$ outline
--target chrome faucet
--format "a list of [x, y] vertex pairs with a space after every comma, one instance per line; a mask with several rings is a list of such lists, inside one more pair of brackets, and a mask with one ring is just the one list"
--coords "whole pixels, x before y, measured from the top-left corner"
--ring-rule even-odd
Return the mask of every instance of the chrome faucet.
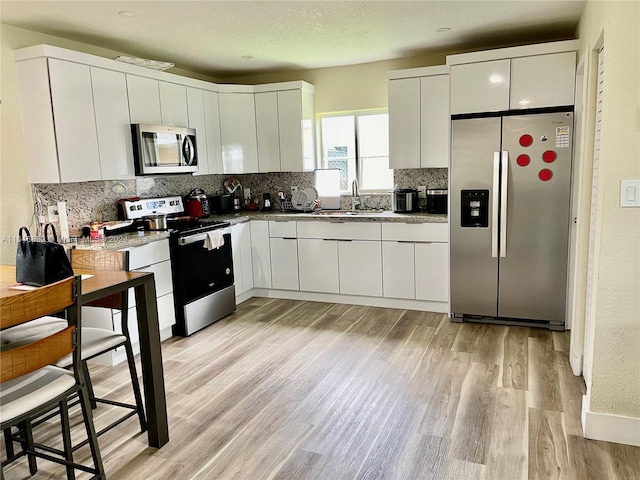
[[358, 188], [358, 183], [357, 179], [354, 179], [352, 183], [352, 187], [351, 210], [355, 210], [357, 208], [356, 207], [360, 205], [360, 200]]

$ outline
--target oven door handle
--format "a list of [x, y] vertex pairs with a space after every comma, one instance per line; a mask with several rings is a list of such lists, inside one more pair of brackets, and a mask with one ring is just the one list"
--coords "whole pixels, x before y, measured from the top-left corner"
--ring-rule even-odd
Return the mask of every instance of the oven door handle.
[[207, 233], [202, 233], [200, 234], [192, 235], [178, 238], [177, 242], [179, 246], [184, 246], [192, 244], [200, 241], [204, 241], [206, 239]]

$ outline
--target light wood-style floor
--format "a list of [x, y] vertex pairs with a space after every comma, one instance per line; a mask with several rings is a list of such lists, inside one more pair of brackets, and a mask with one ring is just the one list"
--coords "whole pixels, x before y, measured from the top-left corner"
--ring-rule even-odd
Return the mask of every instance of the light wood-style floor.
[[[545, 479], [640, 479], [640, 448], [582, 439], [580, 409], [584, 383], [572, 375], [567, 358], [569, 332], [553, 333], [545, 330], [477, 324], [453, 324], [442, 314], [359, 306], [254, 298], [240, 305], [236, 313], [188, 339], [172, 339], [162, 344], [172, 440], [159, 451], [146, 446], [146, 435], [139, 434], [135, 417], [99, 439], [108, 480], [159, 479], [287, 480], [414, 479], [490, 480]], [[132, 398], [125, 365], [112, 368], [98, 366], [91, 369], [96, 393], [122, 399]], [[64, 468], [39, 460], [37, 479], [64, 478]], [[4, 470], [7, 480], [28, 477], [26, 462], [22, 461]], [[114, 416], [110, 407], [100, 406], [95, 413], [98, 426]], [[51, 443], [58, 439], [58, 431], [45, 425], [35, 431]], [[75, 429], [81, 439], [80, 416], [75, 416]], [[88, 453], [81, 449], [76, 458], [88, 461]]]

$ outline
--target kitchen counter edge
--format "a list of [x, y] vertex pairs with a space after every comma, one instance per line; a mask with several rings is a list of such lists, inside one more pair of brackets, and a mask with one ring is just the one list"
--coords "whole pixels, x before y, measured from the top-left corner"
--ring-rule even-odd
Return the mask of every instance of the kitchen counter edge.
[[[388, 211], [367, 213], [358, 213], [354, 215], [339, 213], [324, 214], [310, 213], [290, 213], [273, 211], [275, 212], [246, 212], [234, 214], [214, 216], [218, 220], [228, 222], [233, 225], [247, 222], [251, 220], [282, 221], [367, 222], [388, 222], [417, 224], [422, 223], [447, 223], [447, 215], [438, 215], [423, 213], [396, 213]], [[108, 237], [103, 240], [97, 241], [81, 240], [74, 246], [79, 249], [100, 250], [117, 250], [139, 246], [169, 238], [169, 231], [140, 231], [120, 234]]]

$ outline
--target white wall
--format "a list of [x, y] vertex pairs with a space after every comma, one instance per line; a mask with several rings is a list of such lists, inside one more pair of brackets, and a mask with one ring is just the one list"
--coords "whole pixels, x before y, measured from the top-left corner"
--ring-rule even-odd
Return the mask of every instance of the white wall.
[[[583, 417], [589, 423], [589, 414], [629, 417], [624, 420], [636, 438], [640, 440], [640, 208], [620, 208], [620, 180], [640, 178], [640, 2], [600, 1], [588, 1], [580, 23], [579, 34], [582, 51], [592, 51], [603, 38], [605, 72], [598, 188], [597, 193], [597, 217], [595, 245], [593, 316], [586, 321], [591, 333], [585, 343], [585, 361], [590, 362], [591, 380], [587, 379], [587, 395], [584, 406]], [[593, 127], [587, 133], [593, 143]], [[597, 437], [600, 433], [588, 436]]]

